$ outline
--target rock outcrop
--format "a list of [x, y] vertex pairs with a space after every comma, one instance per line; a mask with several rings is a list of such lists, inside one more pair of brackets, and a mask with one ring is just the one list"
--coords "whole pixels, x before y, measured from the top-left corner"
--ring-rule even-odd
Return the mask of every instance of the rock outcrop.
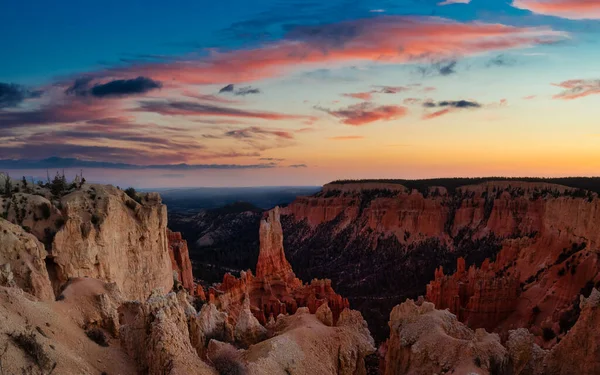
[[325, 325], [305, 308], [299, 308], [294, 315], [281, 316], [277, 319], [275, 336], [267, 340], [252, 346], [242, 354], [241, 359], [247, 368], [248, 374], [256, 375], [279, 374], [290, 374], [294, 375], [309, 374], [323, 374], [362, 375], [366, 374], [364, 361], [366, 356], [375, 351], [373, 340], [366, 329], [366, 323], [357, 311], [344, 310], [341, 315], [336, 327], [329, 327]]
[[83, 185], [82, 188], [62, 197], [61, 201], [64, 224], [55, 235], [47, 264], [57, 291], [72, 277], [89, 277], [115, 283], [126, 299], [145, 300], [154, 288], [161, 288], [163, 292], [169, 291], [173, 284], [173, 278], [166, 233], [167, 216], [166, 208], [161, 202], [160, 195], [149, 193], [143, 196], [140, 203], [136, 202], [119, 189], [106, 185]]
[[159, 293], [154, 294], [145, 302], [131, 301], [122, 305], [119, 311], [121, 340], [124, 348], [140, 367], [143, 373], [161, 375], [161, 374], [178, 375], [194, 374], [203, 375], [217, 375], [216, 371], [201, 360], [191, 343], [188, 322], [189, 317], [195, 315], [194, 309], [185, 303], [185, 293], [176, 294], [172, 292], [164, 296]]
[[[434, 277], [440, 265], [448, 276], [455, 272], [458, 257], [465, 258], [465, 273], [461, 276], [451, 276], [439, 286], [432, 283], [436, 304], [450, 308], [471, 325], [495, 330], [505, 337], [509, 330], [521, 327], [529, 327], [541, 341], [544, 328], [551, 327], [558, 334], [557, 325], [564, 310], [569, 308], [587, 283], [599, 281], [598, 245], [600, 241], [600, 201], [596, 193], [544, 182], [490, 181], [475, 185], [458, 186], [453, 180], [442, 181], [448, 188], [427, 185], [427, 181], [407, 181], [414, 189], [399, 184], [368, 182], [327, 184], [321, 193], [308, 197], [300, 197], [281, 211], [281, 218], [287, 257], [301, 279], [328, 278], [336, 285], [336, 291], [345, 297], [362, 312], [378, 340], [382, 340], [389, 335], [383, 329], [392, 308], [401, 300], [427, 294], [426, 286]], [[469, 277], [469, 272], [475, 273], [466, 287], [471, 289], [460, 294], [452, 280], [463, 284]], [[501, 289], [500, 297], [507, 305], [491, 299], [490, 295]], [[487, 258], [489, 265], [488, 271], [482, 269]], [[545, 347], [553, 345], [549, 339]], [[456, 306], [457, 294], [461, 300]]]
[[546, 373], [552, 375], [585, 374], [600, 374], [600, 332], [597, 330], [600, 325], [600, 292], [594, 288], [591, 294], [587, 299], [581, 296], [581, 313], [577, 322], [567, 334], [551, 351], [545, 362]]
[[270, 316], [276, 317], [281, 314], [294, 314], [299, 307], [307, 307], [313, 315], [321, 305], [327, 303], [332, 312], [334, 323], [338, 319], [342, 311], [349, 306], [348, 300], [335, 293], [331, 286], [331, 280], [314, 280], [309, 284], [304, 284], [295, 275], [285, 256], [283, 246], [283, 237], [278, 207], [268, 213], [267, 217], [262, 220], [260, 227], [260, 251], [257, 266], [256, 278], [250, 271], [242, 272], [240, 278], [236, 278], [230, 274], [226, 274], [221, 284], [209, 289], [208, 299], [222, 310], [228, 313], [233, 325], [236, 323], [245, 300], [245, 296], [249, 297], [251, 311], [261, 324], [265, 325]]
[[484, 261], [480, 268], [472, 266], [466, 271], [464, 258], [459, 258], [457, 262], [457, 271], [451, 276], [444, 275], [442, 266], [436, 271], [434, 280], [428, 284], [426, 297], [428, 301], [433, 302], [437, 309], [447, 309], [457, 316], [459, 320], [471, 328], [484, 328], [490, 331], [494, 329], [511, 314], [515, 312], [516, 307], [521, 290], [518, 271], [513, 274], [509, 272], [502, 276], [498, 276], [493, 264], [488, 261]]
[[0, 218], [0, 285], [7, 286], [16, 286], [33, 295], [45, 301], [49, 301], [54, 300], [54, 295], [48, 273], [46, 269], [45, 261], [47, 253], [43, 245], [31, 234], [27, 233], [20, 227]]
[[411, 299], [393, 308], [390, 318], [390, 337], [387, 343], [387, 350], [385, 356], [384, 374], [389, 375], [403, 374], [426, 375], [437, 373], [482, 374], [498, 373], [506, 364], [507, 351], [502, 345], [498, 334], [490, 334], [481, 328], [474, 332], [458, 321], [455, 315], [446, 310], [435, 310], [434, 305], [428, 302], [417, 305]]
[[182, 237], [181, 233], [177, 232], [173, 232], [167, 229], [167, 235], [169, 250], [169, 254], [173, 271], [177, 272], [177, 279], [188, 292], [193, 295], [197, 294], [198, 290], [194, 283], [194, 280], [192, 272], [192, 266], [189, 254], [187, 243]]
[[283, 245], [283, 232], [280, 220], [280, 207], [276, 207], [267, 213], [267, 217], [261, 220], [259, 233], [260, 243], [260, 250], [258, 260], [256, 267], [256, 276], [259, 278], [278, 278], [293, 284], [298, 284], [297, 280], [291, 266], [285, 256]]

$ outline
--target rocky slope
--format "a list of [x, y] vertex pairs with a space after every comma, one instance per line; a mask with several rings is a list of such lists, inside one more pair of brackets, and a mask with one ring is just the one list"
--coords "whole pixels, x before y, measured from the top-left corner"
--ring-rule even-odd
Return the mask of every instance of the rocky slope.
[[[458, 258], [463, 257], [465, 272], [454, 278], [461, 283], [472, 275], [471, 289], [460, 293], [450, 281], [440, 283], [444, 293], [435, 300], [449, 307], [458, 295], [460, 307], [468, 308], [469, 302], [475, 311], [461, 318], [476, 327], [484, 327], [506, 333], [511, 328], [530, 327], [539, 338], [547, 326], [559, 335], [561, 317], [568, 314], [584, 286], [597, 283], [600, 203], [596, 193], [545, 182], [487, 181], [477, 185], [457, 186], [453, 179], [444, 186], [418, 184], [418, 189], [410, 189], [401, 184], [385, 182], [334, 183], [326, 185], [321, 193], [311, 197], [300, 197], [281, 212], [285, 248], [291, 264], [302, 279], [329, 278], [337, 290], [349, 299], [352, 306], [362, 312], [376, 337], [381, 340], [388, 336], [384, 324], [393, 306], [408, 297], [415, 298], [426, 293], [426, 285], [436, 277], [436, 270], [440, 265], [447, 274], [455, 273]], [[490, 298], [500, 287], [508, 305], [501, 304]], [[472, 266], [485, 268], [466, 272]], [[520, 296], [514, 304], [515, 295]]]

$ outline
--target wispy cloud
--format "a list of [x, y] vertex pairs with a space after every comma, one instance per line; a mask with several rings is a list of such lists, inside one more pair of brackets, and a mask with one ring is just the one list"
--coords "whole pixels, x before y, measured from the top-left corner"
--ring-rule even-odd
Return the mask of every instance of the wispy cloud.
[[133, 110], [140, 112], [151, 112], [163, 115], [178, 116], [207, 116], [222, 117], [245, 118], [250, 118], [268, 120], [314, 120], [314, 116], [294, 115], [280, 113], [261, 111], [254, 111], [214, 105], [183, 101], [141, 101], [139, 107]]
[[133, 79], [123, 79], [113, 80], [108, 82], [91, 84], [93, 80], [91, 77], [80, 78], [75, 81], [70, 87], [66, 89], [65, 93], [71, 95], [85, 96], [90, 95], [99, 98], [110, 97], [114, 97], [143, 94], [162, 87], [161, 83], [152, 79], [147, 77], [140, 76]]
[[425, 108], [431, 109], [436, 108], [443, 108], [432, 112], [428, 112], [423, 115], [423, 119], [427, 120], [437, 118], [448, 114], [453, 112], [457, 110], [476, 109], [481, 108], [482, 104], [474, 101], [462, 100], [455, 101], [442, 101], [436, 102], [430, 101], [426, 101], [421, 105]]
[[32, 91], [28, 89], [23, 86], [15, 84], [3, 83], [0, 82], [0, 109], [2, 108], [15, 107], [25, 100], [31, 98], [35, 98], [39, 97], [42, 93], [42, 91]]
[[[290, 31], [285, 39], [255, 48], [214, 54], [208, 58], [182, 59], [157, 63], [134, 64], [130, 66], [115, 68], [98, 74], [117, 75], [129, 75], [133, 72], [162, 81], [174, 81], [182, 83], [204, 84], [229, 82], [234, 84], [253, 81], [280, 75], [300, 67], [349, 62], [372, 61], [383, 63], [405, 63], [426, 58], [439, 60], [451, 57], [471, 55], [485, 52], [527, 47], [563, 39], [566, 34], [546, 28], [531, 28], [479, 23], [461, 23], [434, 17], [416, 17], [382, 16], [327, 25], [297, 27]], [[440, 75], [454, 71], [451, 63], [439, 67]]]
[[565, 89], [560, 94], [554, 95], [554, 99], [570, 100], [585, 97], [591, 95], [600, 94], [600, 79], [586, 80], [578, 79], [576, 80], [572, 80], [564, 81], [560, 83], [552, 85]]
[[155, 170], [190, 170], [213, 169], [255, 169], [272, 168], [277, 167], [271, 163], [253, 164], [246, 165], [242, 164], [187, 164], [183, 163], [177, 164], [159, 164], [143, 165], [123, 163], [84, 160], [73, 158], [67, 158], [54, 157], [40, 160], [22, 159], [16, 160], [12, 159], [8, 160], [0, 160], [0, 168], [25, 170], [30, 169], [50, 169], [73, 168], [96, 168], [109, 169], [142, 170], [146, 169]]
[[290, 139], [294, 139], [293, 134], [287, 131], [266, 129], [261, 127], [255, 126], [250, 127], [228, 131], [223, 135], [227, 137], [238, 138], [246, 139], [244, 138], [254, 138], [258, 135], [270, 135], [274, 136], [278, 138]]
[[439, 2], [438, 5], [442, 6], [446, 5], [455, 4], [468, 4], [472, 1], [470, 0], [444, 0], [446, 1]]
[[382, 120], [387, 121], [401, 118], [407, 115], [408, 111], [406, 107], [393, 105], [377, 106], [369, 102], [362, 103], [356, 104], [341, 109], [333, 110], [319, 107], [315, 107], [341, 120], [343, 124], [354, 126], [361, 126]]
[[235, 89], [237, 87], [233, 84], [228, 84], [219, 90], [220, 95], [221, 94], [226, 93], [231, 93], [237, 96], [244, 96], [252, 94], [257, 94], [261, 93], [261, 89], [255, 88], [251, 86], [247, 86]]
[[486, 66], [489, 67], [497, 66], [502, 67], [513, 66], [517, 63], [516, 59], [513, 58], [505, 54], [499, 54], [486, 62]]
[[600, 3], [596, 0], [514, 0], [512, 5], [518, 8], [529, 10], [535, 13], [554, 16], [571, 19], [600, 19]]

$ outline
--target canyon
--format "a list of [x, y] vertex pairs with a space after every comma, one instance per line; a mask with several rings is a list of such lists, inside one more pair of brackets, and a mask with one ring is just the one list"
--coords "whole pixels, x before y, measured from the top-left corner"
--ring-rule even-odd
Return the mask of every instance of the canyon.
[[[0, 200], [0, 322], [0, 373], [163, 374], [429, 374], [433, 373], [478, 374], [594, 374], [600, 372], [600, 339], [596, 331], [600, 303], [598, 261], [600, 201], [596, 192], [542, 181], [509, 180], [463, 185], [455, 181], [438, 185], [389, 181], [342, 181], [325, 185], [320, 193], [263, 212], [239, 210], [221, 212], [236, 225], [222, 221], [201, 236], [232, 240], [231, 251], [242, 247], [240, 239], [250, 238], [231, 229], [238, 225], [253, 230], [256, 237], [244, 254], [226, 255], [220, 273], [245, 258], [236, 268], [253, 260], [253, 267], [234, 274], [223, 272], [220, 282], [206, 282], [195, 273], [195, 244], [189, 247], [186, 234], [167, 224], [167, 209], [158, 194], [126, 192], [114, 187], [76, 181], [59, 194], [47, 186], [22, 186]], [[210, 217], [216, 222], [224, 218], [213, 212]]]

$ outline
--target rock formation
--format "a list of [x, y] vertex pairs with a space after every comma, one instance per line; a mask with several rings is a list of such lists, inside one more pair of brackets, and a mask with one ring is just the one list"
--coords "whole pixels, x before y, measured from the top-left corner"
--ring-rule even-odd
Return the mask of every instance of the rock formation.
[[167, 229], [167, 235], [169, 250], [169, 254], [173, 271], [177, 272], [177, 279], [188, 292], [193, 295], [196, 295], [199, 291], [195, 285], [192, 272], [192, 265], [189, 256], [189, 252], [187, 242], [182, 237], [180, 232], [173, 232]]
[[369, 334], [364, 320], [358, 312], [346, 309], [342, 313], [335, 327], [327, 327], [305, 308], [299, 308], [294, 315], [286, 316], [280, 316], [277, 320], [275, 337], [252, 346], [242, 354], [241, 359], [246, 365], [249, 374], [256, 375], [279, 374], [325, 374], [362, 375], [366, 374], [364, 361], [365, 357], [375, 351], [373, 340]]
[[[570, 307], [586, 284], [599, 282], [598, 245], [600, 241], [600, 201], [596, 193], [543, 182], [495, 181], [457, 187], [452, 180], [443, 181], [448, 187], [425, 186], [426, 182], [412, 182], [418, 189], [385, 182], [332, 183], [324, 186], [323, 191], [311, 197], [300, 197], [281, 211], [284, 244], [289, 260], [297, 274], [301, 279], [330, 278], [338, 291], [363, 313], [378, 340], [382, 340], [389, 334], [382, 330], [393, 306], [405, 299], [427, 294], [426, 286], [434, 277], [440, 265], [448, 276], [454, 274], [458, 257], [465, 259], [465, 272], [459, 276], [450, 276], [439, 286], [432, 282], [432, 293], [442, 293], [434, 298], [437, 304], [450, 308], [471, 325], [496, 330], [505, 336], [509, 330], [521, 327], [531, 328], [540, 341], [545, 327], [551, 327], [559, 335], [557, 326], [564, 311]], [[499, 297], [509, 304], [504, 306], [489, 296], [499, 289], [503, 290]], [[474, 272], [466, 290], [460, 293], [455, 284], [467, 282], [470, 272]], [[457, 295], [461, 298], [456, 306], [454, 300]], [[549, 340], [544, 346], [553, 345]], [[482, 264], [488, 259], [489, 266]]]
[[428, 302], [417, 305], [411, 299], [393, 308], [390, 318], [390, 337], [387, 343], [387, 349], [385, 356], [384, 374], [389, 375], [403, 374], [426, 375], [437, 373], [482, 374], [497, 373], [505, 364], [507, 352], [500, 342], [500, 337], [496, 334], [490, 334], [481, 328], [474, 332], [459, 322], [453, 314], [446, 310], [435, 310], [434, 305]]
[[490, 331], [494, 329], [511, 314], [515, 312], [517, 302], [521, 291], [520, 286], [520, 281], [518, 273], [511, 274], [510, 272], [502, 276], [498, 276], [493, 263], [491, 265], [486, 259], [480, 268], [472, 266], [466, 271], [464, 258], [459, 258], [457, 262], [457, 272], [450, 276], [445, 276], [441, 266], [435, 273], [435, 279], [427, 285], [427, 300], [434, 303], [437, 309], [447, 309], [458, 317], [460, 321], [472, 328], [485, 328]]
[[583, 374], [596, 374], [600, 373], [600, 333], [598, 329], [600, 322], [600, 293], [597, 289], [593, 289], [592, 294], [586, 299], [581, 296], [581, 313], [577, 322], [567, 334], [551, 351], [545, 362], [546, 373], [552, 375]]
[[178, 295], [172, 292], [164, 296], [159, 293], [154, 294], [144, 303], [134, 301], [125, 303], [119, 310], [121, 340], [124, 348], [140, 367], [143, 372], [151, 375], [156, 374], [183, 375], [187, 374], [210, 375], [217, 375], [216, 371], [202, 361], [191, 344], [187, 318], [196, 314], [192, 307], [185, 303], [185, 293]]
[[33, 295], [43, 300], [48, 301], [54, 300], [54, 295], [47, 270], [46, 271], [45, 260], [47, 253], [43, 245], [32, 235], [27, 233], [20, 227], [0, 218], [0, 285], [9, 286], [16, 286]]
[[334, 322], [338, 319], [342, 311], [349, 306], [348, 300], [343, 298], [332, 289], [330, 280], [314, 280], [309, 284], [304, 284], [295, 275], [284, 254], [282, 231], [280, 220], [279, 208], [275, 207], [260, 223], [260, 251], [257, 266], [256, 278], [250, 271], [242, 272], [239, 279], [229, 274], [225, 275], [222, 283], [209, 290], [209, 300], [228, 313], [234, 324], [237, 320], [244, 302], [245, 296], [249, 296], [250, 308], [252, 312], [261, 324], [265, 324], [270, 316], [276, 317], [281, 314], [294, 314], [299, 307], [307, 306], [313, 315], [320, 305], [327, 303], [332, 311]]
[[146, 194], [139, 204], [122, 191], [111, 186], [97, 185], [84, 185], [84, 187], [61, 198], [64, 225], [55, 235], [50, 254], [50, 266], [56, 285], [62, 286], [72, 277], [92, 277], [108, 282], [115, 282], [126, 299], [145, 300], [154, 288], [161, 288], [165, 293], [171, 289], [173, 281], [166, 234], [166, 207], [162, 204], [159, 194]]

